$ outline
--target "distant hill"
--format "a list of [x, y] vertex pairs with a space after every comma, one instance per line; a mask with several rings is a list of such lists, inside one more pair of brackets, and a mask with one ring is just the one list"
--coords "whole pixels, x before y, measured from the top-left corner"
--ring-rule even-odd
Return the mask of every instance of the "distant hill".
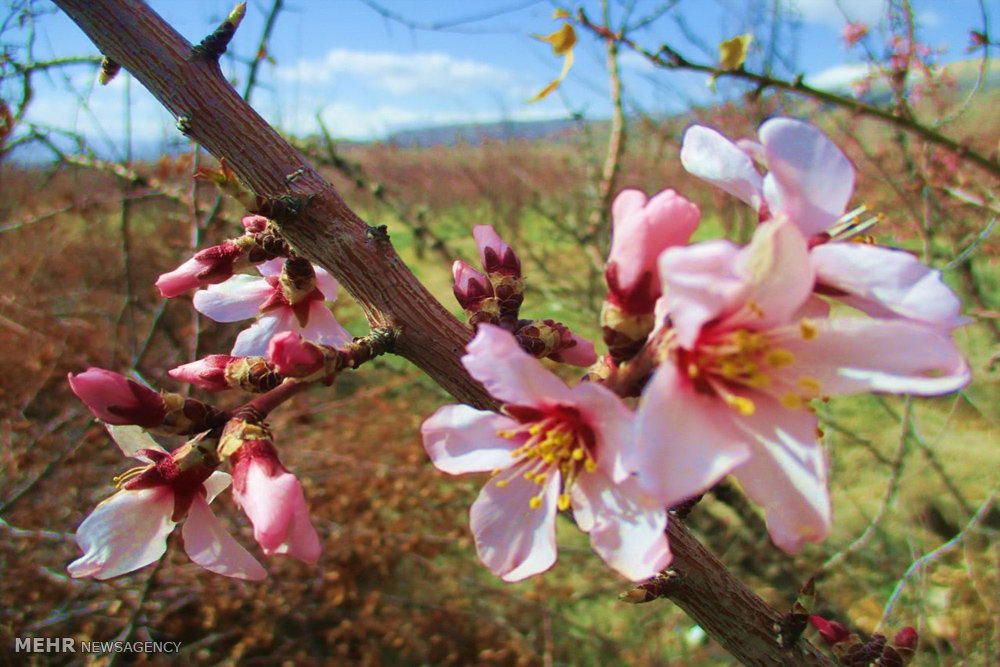
[[475, 123], [408, 129], [395, 132], [382, 139], [384, 143], [407, 147], [425, 147], [438, 145], [477, 144], [488, 141], [527, 140], [554, 139], [574, 134], [580, 129], [581, 124], [586, 124], [594, 121], [567, 118], [541, 121], [503, 121], [481, 124]]

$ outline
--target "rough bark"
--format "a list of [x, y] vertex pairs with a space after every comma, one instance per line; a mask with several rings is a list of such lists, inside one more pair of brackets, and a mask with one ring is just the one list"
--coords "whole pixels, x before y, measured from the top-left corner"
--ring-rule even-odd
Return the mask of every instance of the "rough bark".
[[[373, 327], [397, 327], [399, 335], [394, 352], [414, 363], [457, 399], [476, 407], [496, 409], [496, 401], [466, 374], [459, 360], [472, 331], [449, 313], [410, 272], [389, 243], [352, 211], [334, 189], [235, 92], [214, 61], [192, 59], [192, 46], [148, 7], [135, 0], [54, 0], [104, 53], [132, 73], [178, 120], [178, 128], [231, 167], [238, 177], [266, 203], [263, 208], [280, 222], [283, 235], [299, 253], [328, 269], [364, 309]], [[773, 625], [781, 616], [736, 578], [677, 521], [672, 522], [669, 532], [675, 568], [681, 576], [671, 596], [704, 630], [745, 665], [831, 664], [817, 649], [803, 640], [788, 652], [778, 646]]]

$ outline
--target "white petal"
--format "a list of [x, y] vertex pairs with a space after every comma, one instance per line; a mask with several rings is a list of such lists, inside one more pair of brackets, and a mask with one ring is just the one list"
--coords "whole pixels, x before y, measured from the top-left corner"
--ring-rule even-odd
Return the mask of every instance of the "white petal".
[[844, 212], [854, 188], [854, 168], [841, 150], [817, 128], [805, 122], [787, 118], [775, 118], [764, 123], [758, 132], [767, 156], [769, 172], [764, 184], [764, 192], [772, 213], [780, 212], [790, 217], [807, 237], [828, 229]]
[[195, 293], [193, 300], [195, 309], [213, 320], [220, 322], [234, 322], [255, 317], [261, 306], [275, 290], [264, 279], [245, 274], [238, 274], [222, 283], [210, 286]]
[[788, 350], [794, 355], [794, 363], [779, 370], [780, 375], [793, 383], [804, 377], [808, 383], [819, 382], [818, 393], [824, 395], [848, 394], [872, 391], [937, 395], [955, 391], [967, 385], [971, 378], [967, 363], [949, 335], [936, 328], [904, 320], [881, 320], [844, 317], [835, 319], [811, 321], [817, 335], [812, 339], [804, 340], [797, 325], [774, 330], [768, 335], [773, 344]]
[[462, 357], [462, 362], [473, 378], [481, 382], [489, 393], [505, 403], [529, 406], [538, 406], [561, 402], [571, 402], [571, 395], [568, 387], [537, 360], [521, 349], [511, 333], [493, 325], [485, 324], [479, 326], [476, 336], [467, 346], [467, 354]]
[[323, 268], [314, 264], [313, 267], [315, 272], [317, 288], [322, 292], [326, 301], [331, 302], [336, 300], [338, 295], [339, 285], [338, 281]]
[[260, 580], [266, 578], [267, 573], [257, 560], [238, 543], [225, 529], [209, 508], [204, 498], [196, 494], [182, 529], [185, 550], [193, 561], [204, 568], [221, 575], [248, 580]]
[[106, 429], [125, 456], [142, 460], [151, 463], [146, 457], [138, 455], [139, 450], [150, 449], [161, 452], [166, 453], [165, 449], [160, 445], [141, 427], [132, 425], [115, 425], [105, 424]]
[[290, 309], [283, 308], [262, 316], [253, 324], [238, 335], [231, 351], [232, 356], [266, 356], [270, 339], [275, 335], [283, 331], [287, 331], [294, 321]]
[[[518, 581], [547, 570], [555, 563], [557, 553], [555, 535], [556, 507], [559, 489], [559, 473], [553, 472], [548, 482], [541, 487], [533, 482], [523, 479], [521, 466], [493, 478], [485, 485], [470, 511], [471, 526], [479, 556], [491, 572], [509, 582]], [[541, 505], [535, 509], [530, 508], [530, 498], [543, 493]], [[498, 486], [502, 479], [509, 484], [505, 487]]]
[[663, 507], [641, 492], [632, 479], [622, 484], [615, 484], [601, 472], [591, 474], [583, 473], [574, 486], [573, 500], [582, 495], [586, 497], [589, 510], [593, 514], [592, 526], [588, 528], [593, 548], [609, 566], [632, 581], [643, 581], [656, 575], [669, 564], [671, 557], [665, 533], [668, 515]]
[[206, 491], [206, 502], [210, 503], [224, 490], [230, 485], [232, 480], [231, 476], [227, 473], [219, 471], [215, 471], [206, 479], [203, 485]]
[[279, 276], [283, 269], [285, 262], [285, 258], [280, 257], [263, 262], [256, 265], [257, 270], [261, 275], [266, 277]]
[[352, 341], [353, 337], [336, 319], [332, 312], [321, 302], [315, 301], [310, 305], [307, 326], [303, 328], [296, 327], [291, 330], [299, 332], [304, 339], [334, 347], [339, 347]]
[[761, 202], [762, 178], [757, 171], [750, 157], [742, 150], [715, 130], [703, 126], [695, 125], [688, 128], [684, 135], [680, 157], [683, 166], [689, 172], [710, 182], [759, 210]]
[[500, 437], [498, 431], [513, 428], [518, 424], [511, 418], [491, 412], [478, 410], [466, 405], [445, 405], [436, 412], [421, 425], [424, 446], [435, 467], [449, 474], [459, 474], [490, 471], [509, 467], [513, 461], [510, 453], [518, 446], [514, 441]]
[[816, 440], [817, 417], [805, 409], [789, 410], [772, 400], [759, 396], [755, 400], [756, 409], [753, 415], [740, 420], [753, 440], [753, 453], [748, 461], [734, 470], [733, 474], [749, 497], [763, 507], [769, 532], [776, 545], [788, 552], [797, 552], [805, 541], [817, 542], [827, 538], [831, 525], [831, 511], [827, 480], [827, 466], [824, 453]]
[[960, 315], [961, 302], [943, 280], [940, 272], [924, 265], [915, 256], [903, 251], [860, 243], [835, 243], [820, 244], [811, 251], [810, 258], [817, 275], [817, 283], [845, 292], [847, 296], [837, 296], [840, 300], [875, 317], [902, 317], [949, 329], [966, 324], [972, 321]]
[[166, 550], [166, 539], [176, 525], [170, 518], [174, 507], [174, 495], [168, 487], [163, 486], [136, 491], [121, 490], [97, 506], [77, 529], [76, 540], [85, 553], [67, 567], [72, 577], [93, 577], [103, 580], [136, 570], [158, 560]]

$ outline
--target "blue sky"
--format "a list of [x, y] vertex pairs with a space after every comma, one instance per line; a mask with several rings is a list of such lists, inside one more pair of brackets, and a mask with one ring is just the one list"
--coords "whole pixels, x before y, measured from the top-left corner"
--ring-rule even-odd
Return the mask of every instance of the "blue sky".
[[[398, 129], [450, 123], [561, 118], [577, 112], [596, 118], [609, 115], [603, 47], [595, 37], [581, 33], [575, 67], [557, 93], [533, 105], [526, 100], [556, 75], [561, 65], [548, 46], [529, 35], [550, 33], [560, 25], [551, 17], [556, 4], [547, 0], [479, 0], [459, 3], [453, 0], [369, 0], [415, 24], [411, 27], [384, 16], [364, 0], [297, 0], [280, 15], [268, 48], [275, 63], [264, 63], [252, 104], [285, 132], [304, 135], [317, 131], [316, 114], [320, 114], [335, 137], [373, 139]], [[98, 87], [91, 68], [76, 67], [38, 78], [30, 119], [42, 124], [78, 130], [99, 142], [118, 142], [125, 133], [125, 100], [131, 103], [131, 133], [137, 141], [177, 140], [173, 121], [141, 87], [122, 75], [108, 87]], [[794, 59], [794, 70], [823, 85], [837, 86], [862, 68], [862, 49], [847, 50], [839, 37], [847, 16], [873, 26], [869, 45], [878, 52], [884, 45], [878, 31], [884, 7], [881, 0], [782, 0], [782, 6], [795, 8], [799, 25], [780, 34], [780, 48]], [[677, 9], [687, 27], [703, 41], [702, 47], [686, 39], [677, 22], [668, 16], [633, 34], [635, 40], [652, 48], [667, 42], [695, 60], [708, 61], [701, 48], [753, 28], [750, 7], [772, 4], [742, 0], [680, 0]], [[703, 76], [653, 69], [635, 54], [624, 54], [622, 61], [628, 104], [633, 111], [673, 112], [692, 102], [707, 103], [727, 92], [711, 93]], [[983, 27], [979, 0], [913, 0], [920, 38], [942, 51], [941, 62], [963, 58], [969, 31]], [[190, 41], [197, 42], [233, 8], [230, 0], [154, 0], [150, 4]], [[95, 53], [87, 38], [64, 16], [56, 12], [39, 20], [35, 58]], [[231, 46], [231, 53], [246, 58], [255, 50], [271, 0], [249, 0], [247, 15]], [[665, 3], [661, 0], [637, 0], [633, 17], [643, 17]], [[227, 55], [223, 69], [237, 82], [245, 75], [245, 66]], [[582, 4], [593, 19], [601, 17], [600, 2], [585, 0]], [[612, 0], [615, 21], [620, 19], [622, 3]], [[996, 15], [991, 17], [993, 34], [1000, 32]], [[7, 32], [5, 42], [17, 41], [17, 32]]]

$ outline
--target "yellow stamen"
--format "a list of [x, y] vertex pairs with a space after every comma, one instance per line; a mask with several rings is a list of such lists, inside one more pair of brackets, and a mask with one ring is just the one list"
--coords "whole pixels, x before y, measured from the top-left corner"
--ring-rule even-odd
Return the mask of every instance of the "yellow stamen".
[[144, 465], [135, 467], [128, 470], [123, 473], [112, 478], [116, 488], [122, 488], [127, 482], [141, 474], [152, 467], [151, 465]]
[[821, 383], [815, 378], [808, 376], [803, 376], [797, 379], [797, 385], [806, 391], [813, 393], [818, 393], [821, 388]]
[[557, 503], [557, 506], [560, 511], [566, 511], [570, 506], [571, 500], [569, 494], [565, 493], [559, 495]]
[[529, 505], [531, 509], [537, 509], [541, 506], [542, 502], [542, 498], [539, 496], [535, 496], [530, 499]]
[[769, 365], [774, 368], [780, 368], [792, 365], [795, 361], [795, 356], [791, 351], [781, 348], [775, 348], [767, 353], [766, 360]]
[[584, 463], [585, 470], [590, 473], [595, 472], [597, 468], [597, 464], [594, 459], [588, 458]]
[[745, 397], [730, 395], [725, 398], [726, 402], [743, 416], [749, 416], [755, 413], [755, 405], [753, 401]]
[[509, 480], [498, 480], [495, 485], [499, 488], [506, 488], [509, 484]]
[[811, 320], [804, 318], [799, 321], [800, 333], [803, 340], [810, 341], [815, 339], [818, 335], [818, 330], [815, 324]]
[[783, 395], [780, 400], [782, 405], [787, 409], [792, 410], [801, 409], [804, 404], [802, 397], [797, 394], [789, 392]]

